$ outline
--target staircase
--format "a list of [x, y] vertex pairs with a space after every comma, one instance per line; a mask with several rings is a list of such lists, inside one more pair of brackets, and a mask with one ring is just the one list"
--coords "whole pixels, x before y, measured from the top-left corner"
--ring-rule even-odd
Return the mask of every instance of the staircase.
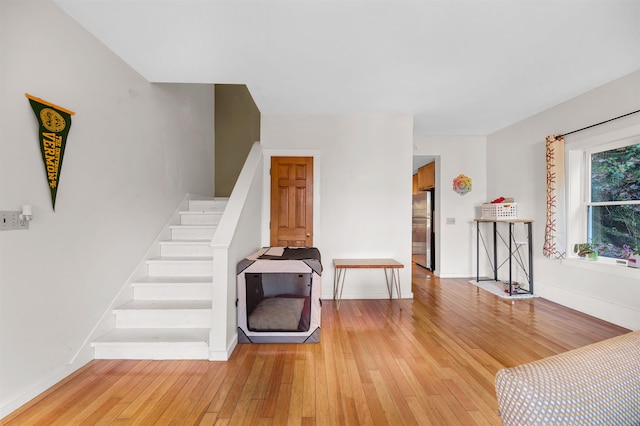
[[211, 241], [228, 200], [218, 198], [208, 200], [189, 200], [189, 210], [179, 212], [180, 224], [170, 226], [171, 239], [159, 242], [160, 257], [147, 260], [147, 277], [133, 283], [133, 300], [114, 309], [116, 328], [92, 342], [96, 359], [209, 359], [209, 333], [211, 324], [212, 257]]

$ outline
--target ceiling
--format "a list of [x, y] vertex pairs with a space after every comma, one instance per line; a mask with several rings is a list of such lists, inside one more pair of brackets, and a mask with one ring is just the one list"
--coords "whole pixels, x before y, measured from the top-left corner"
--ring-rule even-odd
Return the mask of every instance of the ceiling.
[[384, 1], [322, 0], [54, 0], [58, 5], [150, 82], [246, 84], [262, 113], [307, 114], [412, 114], [415, 135], [486, 135], [640, 68], [640, 0], [388, 0]]

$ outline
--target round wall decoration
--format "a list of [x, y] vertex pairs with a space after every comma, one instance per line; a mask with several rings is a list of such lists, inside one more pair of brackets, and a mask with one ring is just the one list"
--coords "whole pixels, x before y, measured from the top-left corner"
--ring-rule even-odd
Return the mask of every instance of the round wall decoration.
[[472, 179], [464, 174], [460, 174], [460, 175], [453, 179], [453, 190], [460, 195], [464, 195], [471, 191], [472, 187]]

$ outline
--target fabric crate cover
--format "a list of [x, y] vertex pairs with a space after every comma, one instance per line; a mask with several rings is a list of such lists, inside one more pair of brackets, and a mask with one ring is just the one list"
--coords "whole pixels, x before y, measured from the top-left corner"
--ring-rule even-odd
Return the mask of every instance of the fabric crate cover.
[[[265, 247], [237, 263], [237, 271], [238, 343], [318, 343], [320, 338], [321, 316], [321, 298], [322, 290], [321, 281], [322, 267], [319, 250], [313, 247]], [[257, 296], [261, 301], [260, 306], [253, 306], [256, 296], [247, 293], [247, 288], [254, 289], [251, 279], [253, 275], [260, 275], [265, 277], [275, 277], [276, 285], [272, 279], [266, 294]], [[292, 283], [298, 281], [297, 276], [304, 276], [304, 281], [309, 277], [308, 309], [302, 309], [300, 299], [296, 300], [291, 294]], [[300, 323], [304, 322], [304, 331], [292, 326], [292, 316], [300, 316], [302, 311], [309, 316]], [[271, 309], [277, 309], [277, 315], [273, 315], [269, 318]], [[251, 305], [247, 305], [248, 298]], [[281, 285], [281, 289], [275, 288]]]

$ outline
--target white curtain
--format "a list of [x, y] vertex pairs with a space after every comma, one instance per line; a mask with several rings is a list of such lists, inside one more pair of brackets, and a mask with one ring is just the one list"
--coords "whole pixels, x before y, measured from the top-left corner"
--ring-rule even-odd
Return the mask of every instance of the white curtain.
[[566, 253], [564, 251], [566, 246], [565, 242], [566, 228], [564, 223], [565, 219], [565, 184], [564, 161], [564, 138], [560, 135], [556, 136], [546, 136], [546, 215], [545, 236], [543, 250], [543, 255], [548, 258], [559, 259], [564, 258]]

